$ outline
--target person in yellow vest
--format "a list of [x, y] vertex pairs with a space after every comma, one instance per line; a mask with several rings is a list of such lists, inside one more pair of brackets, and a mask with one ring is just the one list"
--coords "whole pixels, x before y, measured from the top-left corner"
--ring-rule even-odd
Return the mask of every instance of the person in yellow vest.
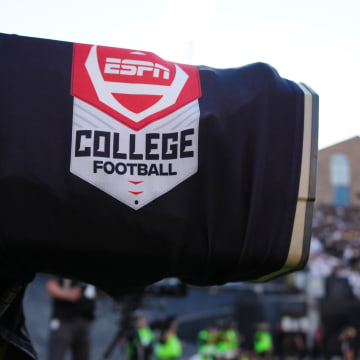
[[254, 340], [254, 348], [255, 352], [259, 357], [266, 358], [271, 358], [271, 356], [273, 348], [273, 343], [272, 336], [269, 330], [268, 325], [267, 323], [263, 323], [261, 324], [260, 324], [258, 329], [255, 333]]
[[237, 358], [239, 354], [240, 349], [240, 345], [242, 341], [242, 338], [239, 333], [237, 329], [238, 329], [238, 325], [236, 321], [230, 322], [226, 330], [226, 338], [228, 339], [230, 346], [232, 357], [233, 358]]
[[216, 353], [216, 348], [215, 344], [217, 335], [216, 331], [214, 329], [208, 328], [209, 329], [204, 329], [199, 332], [198, 335], [197, 340], [198, 350], [198, 354], [201, 360], [211, 360], [215, 359]]
[[177, 335], [177, 329], [178, 325], [175, 317], [169, 317], [166, 322], [165, 330], [161, 336], [160, 340], [155, 344], [154, 351], [155, 358], [161, 360], [171, 360], [180, 358], [182, 354], [182, 345], [180, 340]]
[[223, 322], [219, 327], [217, 339], [216, 344], [216, 359], [227, 359], [229, 360], [237, 358], [239, 354], [239, 336], [236, 330], [237, 326], [235, 322], [232, 324], [229, 322]]
[[132, 360], [147, 360], [151, 357], [153, 350], [154, 339], [154, 335], [152, 331], [148, 325], [146, 317], [141, 315], [137, 317], [136, 330], [133, 336], [128, 340], [128, 344], [126, 349], [127, 357]]

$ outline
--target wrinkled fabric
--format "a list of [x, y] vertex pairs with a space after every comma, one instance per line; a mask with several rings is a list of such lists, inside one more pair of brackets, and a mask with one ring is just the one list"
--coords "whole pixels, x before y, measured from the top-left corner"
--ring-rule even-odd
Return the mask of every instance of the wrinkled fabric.
[[[199, 285], [223, 284], [228, 281], [254, 280], [281, 268], [285, 262], [289, 249], [298, 192], [303, 136], [304, 94], [294, 82], [284, 79], [269, 65], [258, 63], [234, 69], [218, 69], [198, 66], [202, 95], [199, 99], [200, 117], [198, 148], [198, 171], [180, 184], [137, 211], [132, 209], [70, 172], [73, 99], [70, 93], [73, 43], [5, 35], [0, 35], [0, 194], [1, 200], [0, 255], [22, 273], [12, 277], [11, 270], [1, 273], [1, 279], [31, 277], [38, 272], [50, 273], [94, 284], [114, 296], [145, 286], [165, 277], [174, 276], [186, 282]], [[10, 343], [14, 328], [20, 329], [22, 321], [15, 321], [15, 315], [8, 309], [12, 329], [2, 317], [0, 336]], [[33, 349], [21, 346], [27, 356], [34, 356]], [[21, 341], [19, 337], [16, 342], [20, 346]]]

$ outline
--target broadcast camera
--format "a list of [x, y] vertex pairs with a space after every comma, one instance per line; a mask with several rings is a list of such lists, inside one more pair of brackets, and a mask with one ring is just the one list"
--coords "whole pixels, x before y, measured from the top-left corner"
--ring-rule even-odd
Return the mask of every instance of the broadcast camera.
[[1, 208], [0, 265], [2, 277], [0, 304], [1, 325], [12, 334], [12, 347], [31, 352], [31, 346], [23, 349], [24, 338], [19, 315], [22, 295], [27, 283], [39, 272], [55, 274], [93, 284], [115, 297], [143, 288], [166, 277], [176, 277], [187, 283], [198, 285], [212, 285], [238, 281], [265, 281], [304, 267], [307, 260], [311, 234], [312, 211], [315, 198], [318, 120], [318, 96], [309, 86], [282, 78], [275, 69], [263, 62], [225, 70], [168, 62], [151, 52], [0, 34], [0, 114], [0, 184]]

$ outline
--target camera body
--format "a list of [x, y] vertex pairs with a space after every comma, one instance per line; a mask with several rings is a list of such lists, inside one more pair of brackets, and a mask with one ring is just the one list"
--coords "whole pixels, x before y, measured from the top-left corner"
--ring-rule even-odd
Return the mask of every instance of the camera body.
[[2, 159], [0, 167], [1, 218], [1, 254], [8, 278], [27, 281], [36, 272], [52, 273], [94, 284], [114, 296], [144, 287], [165, 277], [177, 277], [185, 282], [198, 285], [222, 284], [231, 281], [263, 281], [303, 267], [306, 262], [310, 239], [312, 209], [315, 196], [318, 112], [318, 97], [308, 86], [283, 79], [270, 65], [258, 63], [234, 69], [221, 69], [172, 63], [148, 52], [6, 35], [0, 35], [2, 81], [0, 85], [1, 98], [0, 151]]

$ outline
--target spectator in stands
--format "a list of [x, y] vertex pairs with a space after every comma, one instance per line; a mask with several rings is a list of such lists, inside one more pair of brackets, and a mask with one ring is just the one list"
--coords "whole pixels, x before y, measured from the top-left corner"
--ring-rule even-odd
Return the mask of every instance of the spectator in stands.
[[357, 333], [355, 328], [351, 327], [348, 327], [342, 331], [339, 337], [341, 351], [343, 355], [344, 360], [353, 360], [356, 358], [356, 354], [355, 343]]

